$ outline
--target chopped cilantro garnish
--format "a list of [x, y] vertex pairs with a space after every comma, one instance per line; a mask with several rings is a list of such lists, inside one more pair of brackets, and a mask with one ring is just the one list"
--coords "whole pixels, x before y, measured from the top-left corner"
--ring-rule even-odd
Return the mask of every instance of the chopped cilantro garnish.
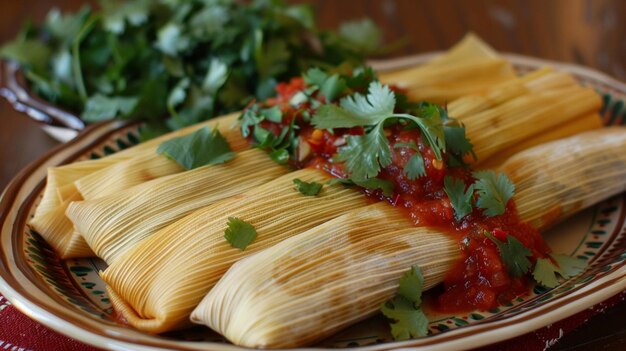
[[387, 119], [398, 118], [410, 121], [420, 128], [424, 137], [434, 152], [437, 159], [441, 160], [442, 154], [445, 150], [445, 137], [440, 112], [441, 108], [431, 104], [421, 104], [418, 110], [419, 117], [408, 114], [394, 113], [396, 102], [395, 94], [387, 86], [375, 81], [370, 83], [366, 97], [358, 93], [341, 99], [340, 106], [330, 105], [325, 105], [319, 108], [311, 121], [314, 126], [321, 129], [346, 128], [361, 126], [370, 128], [364, 136], [350, 136], [346, 137], [347, 145], [339, 149], [338, 156], [338, 161], [346, 161], [346, 166], [352, 177], [361, 179], [376, 177], [382, 167], [388, 166], [391, 162], [391, 153], [389, 143], [384, 133], [383, 127]]
[[495, 171], [480, 171], [472, 173], [477, 180], [474, 185], [479, 197], [476, 203], [479, 208], [484, 209], [483, 213], [487, 216], [491, 217], [503, 214], [504, 213], [508, 202], [514, 194], [515, 186], [505, 174], [496, 175]]
[[428, 320], [421, 309], [421, 297], [423, 285], [423, 277], [419, 267], [413, 266], [409, 271], [404, 274], [400, 280], [399, 287], [396, 296], [381, 306], [381, 312], [388, 318], [394, 321], [391, 325], [391, 331], [392, 335], [395, 340], [404, 340], [424, 336], [428, 334]]
[[322, 184], [315, 182], [306, 182], [296, 178], [297, 179], [293, 179], [293, 183], [297, 186], [297, 190], [304, 195], [309, 196], [315, 196], [319, 194], [323, 186]]
[[532, 256], [531, 251], [512, 235], [507, 235], [507, 241], [505, 242], [501, 241], [496, 238], [489, 232], [485, 230], [484, 234], [495, 243], [498, 248], [500, 255], [510, 274], [514, 277], [519, 277], [528, 272], [531, 266], [531, 261], [527, 258]]
[[586, 263], [582, 260], [565, 255], [555, 254], [550, 254], [551, 258], [558, 264], [556, 266], [550, 258], [539, 258], [533, 271], [533, 277], [539, 284], [548, 288], [555, 288], [558, 284], [557, 273], [566, 279], [570, 278], [582, 272], [586, 266]]
[[444, 190], [448, 196], [451, 204], [455, 212], [455, 219], [459, 221], [464, 217], [472, 212], [472, 204], [474, 185], [470, 185], [465, 191], [466, 185], [463, 180], [454, 178], [447, 175], [444, 179]]
[[204, 127], [188, 135], [171, 139], [160, 144], [157, 150], [157, 154], [162, 154], [175, 161], [183, 167], [187, 169], [192, 169], [210, 164], [220, 164], [228, 161], [235, 156], [226, 140], [216, 128], [212, 132], [208, 127]]
[[233, 217], [229, 217], [227, 224], [228, 227], [225, 231], [224, 237], [229, 244], [233, 247], [238, 248], [242, 251], [255, 240], [257, 234], [256, 230], [254, 226], [238, 218]]
[[424, 162], [422, 155], [418, 152], [410, 157], [407, 163], [404, 168], [404, 172], [409, 180], [414, 180], [418, 178], [426, 175], [426, 172]]

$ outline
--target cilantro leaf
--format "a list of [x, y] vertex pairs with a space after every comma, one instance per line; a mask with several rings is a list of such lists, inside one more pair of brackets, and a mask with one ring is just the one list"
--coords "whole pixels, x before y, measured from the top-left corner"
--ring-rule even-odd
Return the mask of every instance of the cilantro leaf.
[[34, 40], [16, 40], [3, 45], [0, 49], [0, 57], [17, 61], [23, 65], [30, 66], [39, 72], [44, 71], [47, 63], [51, 56], [51, 49], [42, 43]]
[[552, 263], [550, 259], [546, 258], [538, 258], [535, 267], [533, 271], [533, 278], [541, 285], [548, 288], [555, 288], [558, 284], [558, 280], [555, 274], [558, 272], [559, 268]]
[[297, 179], [293, 179], [293, 183], [297, 186], [297, 190], [304, 195], [309, 196], [315, 196], [319, 194], [321, 190], [323, 185], [319, 183], [315, 182], [306, 182], [296, 178]]
[[227, 224], [228, 227], [225, 231], [224, 237], [229, 244], [233, 247], [238, 248], [243, 251], [249, 245], [256, 239], [257, 235], [256, 228], [255, 230], [254, 226], [238, 218], [233, 217], [229, 217]]
[[228, 67], [222, 60], [216, 58], [212, 59], [202, 84], [202, 90], [207, 93], [211, 95], [215, 95], [219, 89], [223, 86], [226, 81], [228, 77], [229, 72]]
[[559, 267], [559, 274], [565, 278], [570, 278], [584, 271], [588, 263], [580, 259], [566, 255], [558, 254], [549, 254], [557, 263]]
[[352, 45], [361, 49], [367, 53], [375, 53], [380, 48], [382, 40], [382, 34], [380, 30], [372, 20], [368, 18], [364, 18], [360, 20], [347, 22], [340, 26], [339, 33], [342, 38]]
[[[442, 154], [445, 150], [446, 146], [446, 142], [442, 119], [442, 108], [437, 105], [428, 103], [423, 103], [419, 109], [419, 118], [414, 117], [409, 115], [411, 120], [419, 126], [423, 135], [435, 154], [436, 159], [441, 160], [442, 158]], [[404, 117], [400, 113], [399, 117]]]
[[100, 94], [96, 94], [88, 99], [81, 117], [84, 120], [91, 123], [106, 120], [113, 119], [122, 115], [128, 115], [133, 111], [139, 102], [139, 98], [135, 97], [126, 97], [118, 96], [108, 97]]
[[178, 163], [183, 167], [188, 170], [203, 166], [210, 164], [218, 164], [226, 162], [234, 157], [235, 153], [231, 151], [229, 144], [221, 134], [218, 129], [210, 130], [207, 126], [187, 135], [166, 141], [158, 146], [157, 153], [162, 154]]
[[335, 105], [329, 104], [327, 105], [323, 105], [315, 111], [311, 122], [316, 128], [321, 129], [348, 128], [364, 125], [364, 120], [358, 116], [351, 113]]
[[275, 107], [260, 110], [260, 115], [265, 119], [272, 122], [276, 123], [280, 123], [282, 120], [282, 113], [279, 106], [273, 106]]
[[423, 286], [424, 279], [421, 271], [418, 266], [413, 266], [410, 270], [404, 273], [399, 282], [399, 286], [397, 294], [404, 297], [410, 301], [412, 301], [415, 306], [418, 306], [422, 304], [421, 298]]
[[239, 118], [239, 122], [241, 131], [243, 137], [246, 138], [250, 135], [250, 131], [251, 127], [255, 127], [259, 123], [264, 120], [263, 116], [259, 114], [258, 107], [257, 105], [254, 105], [249, 108], [247, 108]]
[[345, 97], [340, 102], [341, 108], [367, 121], [369, 125], [379, 123], [393, 114], [396, 102], [395, 95], [387, 85], [382, 85], [378, 80], [370, 83], [367, 96], [357, 93], [352, 96]]
[[538, 258], [533, 272], [533, 278], [541, 285], [548, 288], [555, 288], [559, 283], [556, 275], [557, 273], [566, 279], [570, 278], [582, 272], [586, 267], [586, 262], [566, 255], [556, 254], [550, 254], [551, 258], [558, 264], [556, 266], [550, 258]]
[[188, 49], [191, 43], [189, 38], [186, 35], [182, 26], [176, 23], [168, 23], [159, 30], [157, 34], [157, 40], [155, 47], [162, 51], [162, 52], [171, 56], [176, 56], [178, 53]]
[[326, 79], [325, 81], [321, 87], [320, 86], [320, 91], [325, 98], [327, 102], [331, 102], [344, 91], [347, 87], [346, 82], [336, 74], [335, 74]]
[[418, 266], [414, 266], [407, 272], [403, 276], [400, 280], [398, 291], [395, 297], [385, 303], [381, 307], [381, 312], [388, 318], [394, 321], [391, 325], [391, 331], [392, 335], [395, 340], [405, 340], [427, 335], [428, 331], [428, 320], [421, 309], [421, 297], [423, 285], [423, 277]]
[[182, 78], [170, 92], [167, 101], [167, 107], [171, 115], [176, 115], [175, 107], [180, 104], [186, 99], [187, 95], [187, 89], [189, 88], [190, 82], [189, 78]]
[[518, 239], [511, 235], [507, 235], [507, 242], [500, 241], [489, 232], [485, 230], [484, 235], [494, 242], [498, 248], [500, 255], [510, 274], [514, 277], [519, 277], [527, 273], [531, 266], [531, 261], [527, 258], [532, 256], [531, 251], [521, 243]]
[[500, 215], [504, 213], [508, 202], [514, 194], [515, 186], [505, 174], [496, 175], [495, 171], [479, 171], [472, 174], [477, 180], [474, 184], [479, 197], [476, 204], [480, 208], [485, 210], [484, 214], [490, 217]]
[[390, 165], [392, 161], [391, 150], [387, 139], [383, 131], [382, 124], [378, 124], [377, 126], [364, 136], [350, 136], [346, 137], [347, 144], [339, 149], [337, 160], [345, 162], [347, 168], [350, 172], [352, 178], [360, 179], [373, 178], [377, 176], [381, 168]]
[[472, 184], [465, 191], [466, 185], [463, 180], [454, 178], [447, 175], [444, 179], [444, 190], [448, 196], [451, 204], [455, 212], [455, 218], [458, 222], [464, 217], [472, 212], [472, 202], [474, 187]]
[[391, 333], [395, 341], [396, 340], [406, 340], [427, 335], [428, 331], [428, 320], [421, 309], [415, 308], [411, 302], [405, 298], [400, 296], [397, 296], [382, 305], [381, 311], [385, 317], [395, 321], [394, 323], [391, 323]]
[[103, 1], [102, 3], [104, 15], [103, 20], [104, 28], [113, 33], [117, 34], [121, 34], [125, 32], [127, 22], [134, 26], [138, 26], [148, 21], [148, 13], [150, 9], [150, 2], [145, 0], [141, 1], [123, 2]]
[[327, 79], [328, 78], [328, 74], [324, 71], [317, 67], [313, 67], [315, 68], [310, 68], [307, 72], [303, 74], [303, 78], [305, 82], [309, 85], [314, 85], [318, 87], [318, 88], [322, 86]]
[[274, 150], [269, 153], [269, 157], [275, 162], [279, 164], [285, 164], [288, 162], [289, 158], [289, 152], [285, 149], [276, 149], [278, 150]]
[[448, 154], [454, 157], [455, 161], [460, 165], [464, 165], [463, 157], [468, 154], [472, 155], [474, 160], [476, 161], [477, 157], [473, 150], [473, 146], [470, 141], [467, 137], [465, 128], [461, 126], [454, 126], [444, 125], [444, 131], [445, 137], [447, 150], [449, 151]]
[[410, 157], [408, 161], [403, 170], [409, 180], [414, 180], [418, 178], [426, 175], [426, 172], [423, 158], [419, 152], [417, 152]]

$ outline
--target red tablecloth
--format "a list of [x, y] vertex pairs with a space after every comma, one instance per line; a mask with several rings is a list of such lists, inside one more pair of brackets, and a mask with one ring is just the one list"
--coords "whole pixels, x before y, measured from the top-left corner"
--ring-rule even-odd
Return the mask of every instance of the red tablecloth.
[[[78, 350], [93, 351], [99, 350], [57, 333], [46, 327], [28, 318], [13, 307], [5, 298], [0, 295], [0, 350], [19, 351], [31, 350], [36, 351], [74, 351]], [[626, 300], [626, 291], [596, 306], [550, 326], [507, 341], [480, 349], [480, 351], [494, 351], [498, 350], [523, 351], [545, 350], [567, 333], [573, 330], [593, 316], [604, 311], [618, 303]]]

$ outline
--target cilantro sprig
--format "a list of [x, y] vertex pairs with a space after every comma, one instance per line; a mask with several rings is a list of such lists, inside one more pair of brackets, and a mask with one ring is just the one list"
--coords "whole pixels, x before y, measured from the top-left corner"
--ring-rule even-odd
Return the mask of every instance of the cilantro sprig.
[[392, 336], [396, 340], [405, 340], [427, 335], [428, 331], [428, 320], [421, 309], [422, 300], [421, 298], [424, 280], [419, 266], [413, 266], [409, 271], [404, 274], [400, 280], [398, 290], [395, 297], [381, 305], [381, 311], [384, 316], [395, 322], [390, 324]]
[[[548, 288], [555, 288], [558, 284], [557, 274], [566, 279], [568, 279], [584, 271], [586, 265], [585, 261], [565, 255], [557, 254], [550, 254], [548, 258], [539, 258], [533, 271], [533, 278], [541, 285]], [[556, 262], [556, 265], [552, 262]]]
[[323, 129], [346, 128], [362, 126], [368, 129], [365, 135], [359, 136], [350, 135], [346, 137], [346, 145], [339, 149], [337, 160], [344, 161], [347, 169], [353, 178], [363, 179], [376, 177], [382, 168], [391, 164], [391, 153], [390, 146], [383, 128], [387, 120], [397, 118], [410, 122], [420, 128], [427, 142], [433, 150], [437, 159], [441, 161], [445, 148], [445, 138], [439, 106], [424, 103], [419, 110], [419, 117], [406, 113], [395, 113], [396, 97], [389, 87], [373, 80], [369, 85], [367, 95], [356, 93], [341, 99], [339, 106], [332, 104], [321, 106], [312, 118], [311, 123], [317, 128]]
[[186, 169], [189, 170], [210, 164], [219, 164], [224, 163], [232, 159], [235, 155], [227, 141], [216, 128], [211, 131], [208, 127], [204, 127], [188, 135], [171, 139], [160, 144], [156, 153], [164, 155], [176, 162]]

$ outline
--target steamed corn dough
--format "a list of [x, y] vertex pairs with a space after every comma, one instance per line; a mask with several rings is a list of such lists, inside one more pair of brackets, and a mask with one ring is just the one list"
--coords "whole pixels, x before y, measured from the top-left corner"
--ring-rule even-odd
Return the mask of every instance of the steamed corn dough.
[[[159, 333], [188, 325], [190, 313], [231, 264], [245, 256], [273, 245], [287, 238], [316, 226], [351, 210], [365, 206], [367, 201], [361, 192], [339, 185], [325, 186], [319, 196], [305, 196], [297, 191], [292, 180], [297, 178], [303, 181], [323, 183], [330, 179], [330, 175], [315, 169], [303, 169], [288, 174], [245, 193], [220, 201], [196, 211], [154, 234], [120, 256], [101, 274], [114, 307], [131, 325], [140, 330], [153, 333]], [[233, 247], [223, 238], [229, 216], [238, 218], [253, 225], [258, 233], [256, 239], [243, 251]]]
[[[325, 337], [355, 322], [378, 312], [381, 304], [395, 295], [401, 275], [412, 265], [420, 265], [428, 288], [442, 281], [446, 266], [456, 258], [458, 247], [443, 235], [427, 228], [413, 228], [398, 210], [386, 204], [376, 204], [364, 209], [353, 211], [284, 241], [236, 263], [202, 301], [191, 316], [193, 322], [205, 324], [239, 346], [284, 348], [300, 346]], [[516, 183], [516, 202], [521, 219], [543, 231], [576, 211], [626, 190], [626, 127], [597, 130], [532, 148], [513, 156], [502, 168]]]
[[257, 149], [251, 149], [236, 154], [235, 158], [223, 164], [200, 167], [193, 170], [155, 179], [133, 187], [121, 193], [117, 193], [91, 200], [75, 202], [70, 205], [67, 214], [77, 230], [98, 256], [110, 264], [119, 256], [145, 238], [193, 211], [217, 201], [257, 187], [289, 172], [289, 167], [279, 165], [270, 159], [265, 152]]

